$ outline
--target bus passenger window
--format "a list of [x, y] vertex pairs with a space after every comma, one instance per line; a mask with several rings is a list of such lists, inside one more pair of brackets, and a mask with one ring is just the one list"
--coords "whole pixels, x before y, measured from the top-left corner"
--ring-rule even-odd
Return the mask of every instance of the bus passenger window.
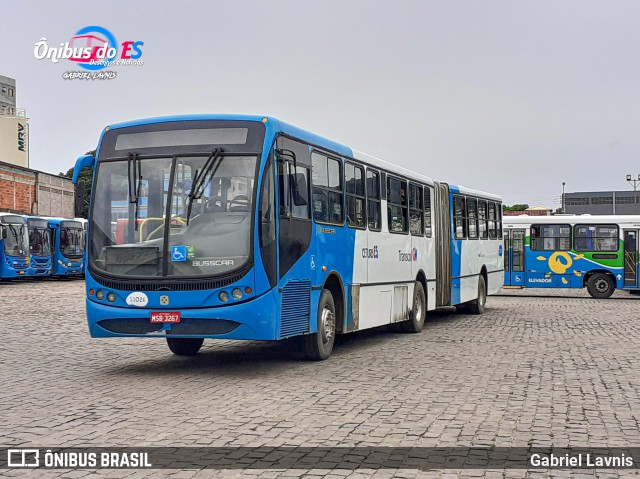
[[477, 205], [478, 201], [475, 199], [467, 199], [467, 212], [468, 218], [467, 222], [468, 226], [468, 235], [470, 239], [478, 239], [478, 226], [477, 209]]
[[326, 157], [315, 152], [311, 154], [313, 170], [312, 174], [313, 186], [313, 218], [318, 221], [339, 224], [344, 223], [343, 210], [343, 197], [341, 168], [342, 166], [340, 160]]
[[366, 190], [367, 198], [367, 216], [369, 229], [373, 231], [381, 231], [381, 209], [380, 186], [380, 182], [379, 173], [376, 171], [368, 169], [367, 172]]
[[567, 251], [571, 249], [571, 225], [531, 225], [531, 251]]
[[617, 252], [619, 247], [618, 243], [619, 231], [617, 225], [602, 225], [589, 224], [585, 225], [576, 225], [574, 228], [574, 247], [576, 251], [600, 251]]
[[418, 235], [422, 236], [424, 233], [424, 227], [423, 223], [424, 219], [423, 206], [423, 191], [422, 186], [411, 184], [410, 183], [409, 188], [410, 224], [410, 231], [412, 235]]
[[497, 225], [496, 203], [492, 202], [488, 202], [488, 224], [489, 236], [492, 240], [498, 238]]
[[388, 222], [389, 231], [395, 233], [404, 233], [408, 232], [407, 210], [407, 182], [387, 175], [387, 182]]
[[466, 226], [467, 228], [466, 207], [465, 197], [461, 196], [454, 196], [454, 237], [457, 239], [466, 239], [467, 235]]
[[431, 237], [432, 233], [431, 218], [431, 187], [424, 187], [424, 201], [425, 205], [424, 216], [425, 232], [427, 237]]
[[486, 239], [488, 238], [487, 219], [487, 202], [483, 200], [478, 200], [478, 224], [479, 238]]
[[365, 201], [364, 174], [364, 168], [349, 163], [345, 163], [345, 180], [347, 199], [347, 221], [350, 226], [357, 228], [366, 228]]

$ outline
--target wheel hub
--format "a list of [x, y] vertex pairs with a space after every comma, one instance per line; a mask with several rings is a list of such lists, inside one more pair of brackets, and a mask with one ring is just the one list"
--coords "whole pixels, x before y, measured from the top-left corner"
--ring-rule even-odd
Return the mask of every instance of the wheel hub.
[[603, 293], [607, 292], [609, 286], [608, 285], [607, 281], [603, 280], [604, 279], [600, 279], [595, 282], [595, 288], [598, 292]]
[[321, 332], [323, 344], [327, 344], [333, 339], [335, 332], [335, 315], [329, 308], [325, 307], [322, 312], [321, 319]]

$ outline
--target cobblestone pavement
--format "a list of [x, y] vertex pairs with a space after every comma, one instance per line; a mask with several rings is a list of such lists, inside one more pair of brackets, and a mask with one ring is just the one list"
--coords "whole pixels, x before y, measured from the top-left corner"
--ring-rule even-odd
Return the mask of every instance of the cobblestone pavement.
[[[580, 292], [567, 291], [554, 298], [510, 290], [503, 296], [489, 298], [484, 316], [458, 315], [451, 311], [432, 313], [422, 335], [410, 335], [378, 330], [341, 337], [328, 362], [303, 362], [290, 343], [207, 341], [197, 358], [174, 357], [162, 339], [90, 339], [84, 316], [84, 284], [80, 281], [47, 281], [0, 284], [3, 342], [0, 352], [0, 443], [5, 445], [80, 446], [349, 446], [640, 446], [640, 297], [618, 292], [611, 300], [592, 300]], [[426, 471], [401, 469], [362, 470], [268, 470], [196, 470], [0, 471], [4, 477], [171, 477], [176, 479], [210, 477], [406, 477], [625, 477], [635, 475], [633, 470], [585, 471], [463, 470]]]

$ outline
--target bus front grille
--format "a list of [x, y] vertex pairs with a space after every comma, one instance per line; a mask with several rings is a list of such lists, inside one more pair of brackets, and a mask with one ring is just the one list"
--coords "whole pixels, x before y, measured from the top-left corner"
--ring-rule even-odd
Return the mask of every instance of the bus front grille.
[[[202, 318], [182, 318], [180, 323], [171, 324], [171, 329], [166, 331], [166, 335], [191, 335], [198, 336], [226, 334], [236, 329], [240, 324], [229, 320], [213, 318], [212, 319]], [[159, 333], [163, 326], [161, 323], [151, 323], [149, 319], [143, 318], [114, 318], [98, 321], [98, 325], [110, 332], [122, 334], [148, 334]]]
[[282, 290], [280, 333], [281, 338], [307, 333], [309, 332], [309, 324], [311, 297], [311, 285], [309, 280], [291, 280], [286, 284]]
[[177, 281], [153, 279], [148, 281], [140, 280], [112, 280], [92, 272], [93, 279], [104, 287], [111, 289], [120, 290], [125, 289], [135, 291], [184, 291], [207, 290], [212, 290], [231, 285], [243, 278], [244, 273], [229, 276], [213, 280], [187, 280]]

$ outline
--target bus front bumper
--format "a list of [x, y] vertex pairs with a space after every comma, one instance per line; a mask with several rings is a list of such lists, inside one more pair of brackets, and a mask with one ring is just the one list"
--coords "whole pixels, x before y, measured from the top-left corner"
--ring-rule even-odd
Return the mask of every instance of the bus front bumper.
[[[91, 336], [96, 338], [113, 337], [192, 337], [249, 340], [276, 340], [277, 322], [277, 305], [276, 296], [273, 290], [264, 295], [242, 303], [238, 303], [227, 306], [183, 309], [155, 309], [131, 307], [118, 307], [100, 303], [87, 299], [87, 308], [88, 324]], [[151, 323], [151, 312], [180, 312], [180, 323]]]

